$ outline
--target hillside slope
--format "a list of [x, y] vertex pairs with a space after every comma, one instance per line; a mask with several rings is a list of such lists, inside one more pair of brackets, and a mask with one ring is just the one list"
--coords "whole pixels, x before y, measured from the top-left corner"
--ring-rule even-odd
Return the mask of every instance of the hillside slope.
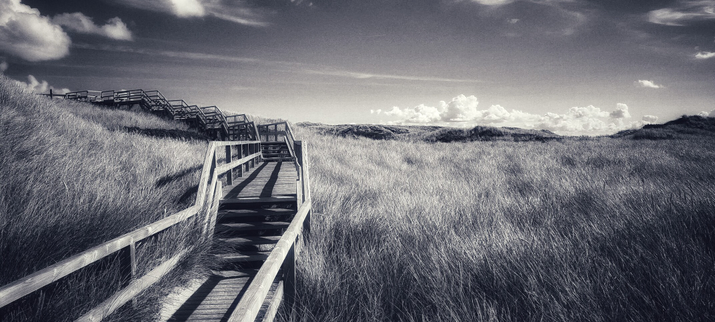
[[[103, 242], [182, 209], [192, 203], [206, 145], [202, 137], [190, 132], [181, 124], [163, 120], [148, 114], [106, 109], [83, 103], [50, 99], [24, 92], [9, 79], [1, 78], [0, 84], [0, 232], [0, 286], [8, 283]], [[87, 307], [92, 306], [117, 289], [115, 258], [109, 258], [88, 273], [72, 274], [48, 290], [42, 298], [29, 296], [0, 311], [4, 321], [29, 321], [72, 320]], [[173, 255], [176, 249], [195, 243], [190, 226], [163, 236], [162, 247], [149, 243], [138, 250], [140, 258], [140, 272], [149, 268], [151, 260]], [[38, 304], [45, 308], [37, 314]]]
[[436, 126], [413, 126], [364, 124], [356, 125], [351, 124], [331, 125], [304, 122], [296, 125], [311, 129], [321, 134], [352, 138], [357, 138], [361, 137], [378, 140], [396, 140], [416, 142], [440, 142], [444, 143], [455, 142], [494, 141], [548, 141], [564, 138], [547, 130], [534, 130], [505, 127], [477, 126], [465, 129]]

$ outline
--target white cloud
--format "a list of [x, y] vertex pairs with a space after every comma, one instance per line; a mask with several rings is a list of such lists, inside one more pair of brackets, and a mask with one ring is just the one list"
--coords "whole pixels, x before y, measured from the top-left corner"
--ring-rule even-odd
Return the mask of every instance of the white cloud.
[[649, 88], [660, 89], [665, 87], [663, 85], [655, 84], [655, 82], [650, 80], [639, 80], [635, 82], [634, 81], [634, 85], [638, 87], [645, 88]]
[[618, 103], [615, 110], [610, 112], [593, 106], [579, 107], [572, 107], [564, 114], [548, 113], [541, 115], [533, 114], [517, 110], [509, 110], [499, 105], [494, 105], [482, 110], [478, 109], [478, 99], [474, 96], [460, 95], [452, 99], [449, 103], [442, 101], [435, 107], [422, 104], [411, 108], [393, 107], [390, 111], [371, 110], [371, 114], [383, 114], [397, 119], [388, 122], [395, 124], [430, 124], [447, 125], [456, 122], [463, 126], [485, 125], [504, 126], [511, 126], [532, 129], [543, 129], [566, 135], [583, 134], [604, 134], [626, 129], [639, 127], [645, 124], [657, 121], [657, 116], [645, 115], [641, 121], [628, 121], [631, 117], [628, 106], [622, 103]]
[[63, 94], [70, 91], [69, 89], [65, 88], [59, 89], [55, 89], [52, 85], [51, 87], [46, 80], [38, 81], [33, 75], [29, 75], [27, 83], [19, 81], [15, 81], [19, 84], [25, 89], [34, 93], [48, 93], [51, 88], [54, 94]]
[[508, 4], [514, 1], [515, 0], [473, 0], [471, 1], [476, 2], [483, 5], [492, 6], [498, 6], [506, 4]]
[[9, 67], [8, 63], [7, 62], [3, 60], [4, 61], [0, 62], [0, 74], [4, 73]]
[[52, 18], [52, 22], [58, 25], [64, 26], [67, 29], [81, 33], [90, 34], [95, 34], [118, 40], [132, 40], [132, 34], [128, 29], [125, 23], [120, 18], [116, 17], [109, 19], [105, 25], [99, 26], [94, 23], [91, 18], [79, 12], [74, 13], [65, 13], [57, 15]]
[[715, 57], [715, 52], [708, 52], [704, 51], [702, 52], [698, 52], [695, 56], [695, 58], [700, 59], [707, 59]]
[[685, 26], [694, 22], [709, 20], [715, 20], [715, 5], [712, 0], [680, 0], [672, 7], [659, 9], [648, 12], [648, 21], [652, 23], [671, 26]]
[[252, 8], [243, 1], [217, 0], [116, 0], [122, 4], [140, 9], [168, 13], [180, 18], [186, 18], [205, 17], [209, 16], [228, 21], [244, 25], [259, 27], [267, 26], [269, 24], [264, 20], [265, 13], [263, 10]]
[[628, 118], [632, 117], [631, 116], [628, 110], [628, 106], [625, 104], [621, 103], [617, 103], [617, 109], [614, 111], [610, 113], [610, 117], [617, 119]]
[[332, 69], [326, 68], [320, 70], [316, 69], [304, 69], [302, 72], [310, 74], [326, 76], [332, 76], [349, 78], [360, 79], [387, 79], [398, 80], [415, 81], [438, 82], [483, 82], [475, 79], [459, 79], [445, 78], [426, 76], [405, 76], [401, 75], [377, 74]]
[[657, 122], [659, 118], [657, 117], [659, 116], [649, 115], [645, 115], [642, 117], [642, 121], [645, 123], [649, 123], [648, 124]]
[[16, 56], [29, 61], [38, 61], [58, 59], [64, 57], [69, 54], [69, 48], [71, 41], [68, 35], [63, 31], [61, 27], [55, 24], [47, 16], [42, 16], [38, 10], [22, 4], [20, 0], [0, 0], [0, 51]]
[[174, 14], [180, 17], [201, 17], [205, 15], [205, 10], [200, 0], [169, 0], [170, 5], [172, 10]]

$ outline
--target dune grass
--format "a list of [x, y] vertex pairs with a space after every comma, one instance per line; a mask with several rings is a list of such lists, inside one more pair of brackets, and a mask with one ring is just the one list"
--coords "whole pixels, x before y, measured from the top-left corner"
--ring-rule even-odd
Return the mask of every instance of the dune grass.
[[[160, 130], [184, 131], [186, 127], [150, 115], [95, 107], [88, 104], [50, 99], [26, 93], [5, 78], [0, 81], [0, 224], [0, 285], [6, 284], [94, 246], [183, 209], [193, 203], [206, 141], [161, 139], [121, 130], [130, 127]], [[72, 320], [86, 309], [92, 307], [117, 290], [118, 281], [117, 260], [112, 256], [79, 273], [73, 274], [48, 288], [1, 310], [2, 321], [57, 321]], [[196, 241], [196, 228], [189, 223], [139, 245], [138, 253], [140, 274], [149, 270], [161, 260], [173, 256], [178, 249], [192, 247], [200, 254], [202, 245]], [[142, 306], [124, 315], [143, 320], [147, 317]]]
[[715, 318], [715, 143], [712, 137], [692, 136], [676, 140], [642, 140], [599, 138], [585, 138], [543, 142], [499, 142], [433, 143], [351, 139], [321, 135], [300, 127], [298, 138], [309, 142], [314, 215], [310, 241], [298, 258], [297, 321], [709, 321]]

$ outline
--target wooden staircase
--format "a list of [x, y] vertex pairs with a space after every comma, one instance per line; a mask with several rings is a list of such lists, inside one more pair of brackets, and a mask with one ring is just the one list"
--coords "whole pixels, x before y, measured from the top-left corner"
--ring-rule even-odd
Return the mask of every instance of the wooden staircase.
[[279, 141], [277, 142], [262, 142], [262, 156], [264, 161], [293, 161], [294, 159], [291, 155], [288, 146], [285, 142]]
[[243, 269], [260, 267], [292, 220], [297, 208], [296, 198], [292, 196], [279, 198], [271, 197], [235, 199], [227, 199], [221, 200], [214, 237], [214, 254], [224, 265], [224, 269]]
[[[296, 172], [291, 163], [264, 161], [261, 165], [243, 174], [243, 180], [232, 185], [227, 185], [218, 204], [216, 223], [213, 230], [213, 243], [211, 253], [213, 265], [212, 276], [201, 285], [172, 315], [167, 321], [225, 321], [237, 311], [237, 299], [241, 298], [277, 245], [295, 217], [300, 205], [296, 192]], [[282, 298], [286, 276], [295, 276], [293, 271], [288, 272], [281, 268], [272, 280], [265, 285], [268, 290], [266, 300], [257, 312], [258, 321], [271, 321], [277, 309], [274, 298]]]

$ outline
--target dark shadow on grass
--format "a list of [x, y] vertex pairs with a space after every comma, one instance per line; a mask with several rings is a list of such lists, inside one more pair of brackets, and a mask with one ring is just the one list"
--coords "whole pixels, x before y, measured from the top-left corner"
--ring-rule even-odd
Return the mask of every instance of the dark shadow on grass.
[[201, 169], [202, 169], [203, 165], [198, 165], [181, 171], [170, 175], [165, 176], [156, 181], [155, 185], [156, 189], [164, 186], [172, 182]]
[[184, 140], [207, 140], [211, 139], [207, 136], [193, 131], [178, 130], [172, 129], [147, 129], [136, 127], [124, 127], [124, 131], [130, 133], [134, 133], [157, 138], [183, 139]]
[[195, 196], [198, 190], [198, 185], [196, 185], [188, 189], [184, 192], [181, 197], [179, 197], [178, 203], [181, 204], [185, 203], [186, 202], [193, 196]]

